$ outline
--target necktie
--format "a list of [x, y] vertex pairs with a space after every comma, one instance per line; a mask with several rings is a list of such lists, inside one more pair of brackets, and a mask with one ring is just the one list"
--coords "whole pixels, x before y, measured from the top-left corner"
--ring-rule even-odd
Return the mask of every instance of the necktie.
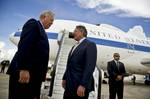
[[117, 61], [117, 67], [119, 71], [119, 61]]

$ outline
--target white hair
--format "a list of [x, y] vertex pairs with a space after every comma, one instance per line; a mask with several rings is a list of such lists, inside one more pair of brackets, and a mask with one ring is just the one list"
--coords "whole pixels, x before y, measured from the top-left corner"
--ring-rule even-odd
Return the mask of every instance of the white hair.
[[52, 17], [53, 19], [54, 17], [54, 13], [52, 11], [48, 10], [47, 11], [43, 11], [40, 15], [40, 19], [41, 19], [48, 15]]

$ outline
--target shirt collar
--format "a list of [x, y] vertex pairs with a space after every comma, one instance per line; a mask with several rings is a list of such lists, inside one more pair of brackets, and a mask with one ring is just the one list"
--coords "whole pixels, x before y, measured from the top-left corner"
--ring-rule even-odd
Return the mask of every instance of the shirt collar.
[[114, 60], [116, 64], [118, 62], [120, 61], [119, 60], [117, 61], [118, 60]]
[[79, 44], [83, 42], [85, 39], [85, 37], [84, 37], [78, 41], [79, 43]]
[[44, 30], [44, 27], [41, 21], [39, 19], [39, 21], [41, 24]]

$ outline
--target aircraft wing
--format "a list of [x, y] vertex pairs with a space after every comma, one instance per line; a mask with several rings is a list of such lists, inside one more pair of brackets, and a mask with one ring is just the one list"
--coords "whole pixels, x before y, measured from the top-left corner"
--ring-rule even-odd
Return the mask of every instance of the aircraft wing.
[[150, 58], [144, 58], [143, 60], [142, 58], [141, 64], [142, 64], [146, 66], [150, 67]]
[[[149, 55], [145, 55], [144, 56], [142, 54], [137, 54], [130, 57], [129, 57], [122, 60], [123, 62], [127, 63], [127, 64], [130, 63], [130, 66], [132, 64], [133, 65], [139, 66], [140, 64], [148, 67], [150, 67], [150, 56]], [[135, 59], [136, 59], [136, 60]], [[133, 63], [133, 64], [132, 63]]]

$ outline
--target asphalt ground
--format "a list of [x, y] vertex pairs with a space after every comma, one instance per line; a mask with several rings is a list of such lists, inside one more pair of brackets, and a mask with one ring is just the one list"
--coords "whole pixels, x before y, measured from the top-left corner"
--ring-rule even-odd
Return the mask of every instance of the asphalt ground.
[[[135, 84], [134, 86], [130, 80], [125, 80], [124, 93], [124, 99], [150, 99], [150, 85], [145, 85], [143, 82], [139, 81], [136, 82], [136, 86]], [[0, 73], [0, 99], [8, 99], [8, 84], [9, 76], [5, 74]], [[109, 99], [109, 88], [108, 84], [102, 84], [102, 89], [101, 87], [102, 91], [101, 89], [102, 94], [101, 92], [102, 99]], [[44, 93], [47, 94], [49, 93]], [[46, 92], [48, 92], [47, 90]]]

